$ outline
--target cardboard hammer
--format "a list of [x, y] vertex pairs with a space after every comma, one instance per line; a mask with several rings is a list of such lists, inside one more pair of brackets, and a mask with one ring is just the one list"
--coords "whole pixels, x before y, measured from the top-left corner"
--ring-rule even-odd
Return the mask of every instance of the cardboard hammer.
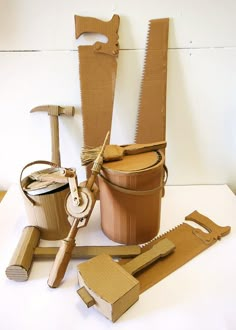
[[74, 107], [70, 106], [63, 107], [56, 105], [43, 105], [34, 108], [29, 112], [47, 112], [50, 117], [51, 137], [51, 143], [52, 157], [51, 161], [56, 164], [60, 167], [61, 165], [60, 155], [59, 140], [59, 122], [58, 118], [60, 115], [73, 116], [74, 116]]
[[[6, 269], [6, 276], [11, 280], [20, 281], [24, 281], [28, 280], [32, 264], [34, 259], [55, 259], [57, 253], [60, 247], [38, 247], [40, 240], [40, 232], [39, 228], [32, 226], [28, 226], [23, 229], [20, 239], [12, 257], [8, 266]], [[85, 259], [94, 257], [103, 253], [109, 254], [113, 257], [123, 258], [127, 258], [136, 256], [141, 253], [141, 249], [138, 245], [128, 246], [117, 245], [115, 246], [74, 246], [72, 253], [72, 258], [77, 259]]]
[[175, 247], [174, 243], [168, 239], [165, 238], [153, 246], [152, 248], [136, 257], [124, 265], [120, 265], [111, 259], [110, 256], [104, 254], [96, 257], [88, 261], [78, 265], [78, 279], [81, 287], [77, 292], [88, 307], [93, 306], [108, 318], [114, 322], [129, 308], [139, 299], [140, 288], [138, 280], [132, 276], [134, 274], [140, 271], [160, 258], [168, 255], [174, 251]]

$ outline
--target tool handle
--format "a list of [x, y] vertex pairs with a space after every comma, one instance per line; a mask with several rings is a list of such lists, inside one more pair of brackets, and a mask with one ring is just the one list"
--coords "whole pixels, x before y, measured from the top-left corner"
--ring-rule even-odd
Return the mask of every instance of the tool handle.
[[[116, 246], [74, 246], [72, 253], [71, 258], [76, 259], [89, 259], [101, 254], [107, 254], [112, 257], [121, 258], [131, 258], [136, 256], [141, 253], [141, 249], [139, 245], [118, 245]], [[32, 253], [32, 257], [35, 259], [46, 259], [55, 258], [56, 255], [59, 249], [58, 247], [36, 247]]]
[[94, 182], [95, 182], [97, 176], [101, 169], [103, 162], [103, 157], [105, 150], [106, 145], [108, 141], [110, 135], [110, 131], [108, 131], [104, 140], [104, 142], [100, 151], [98, 155], [93, 164], [91, 171], [92, 173], [87, 182], [86, 187], [90, 190], [92, 190]]
[[91, 17], [86, 17], [75, 15], [75, 35], [77, 40], [83, 33], [97, 33], [105, 35], [108, 39], [108, 43], [96, 42], [94, 46], [94, 51], [98, 53], [103, 53], [114, 56], [118, 55], [119, 50], [118, 39], [118, 31], [120, 20], [119, 15], [113, 15], [110, 21], [103, 21], [99, 19]]
[[75, 246], [75, 240], [71, 239], [70, 241], [66, 239], [62, 241], [62, 244], [58, 251], [52, 268], [48, 279], [48, 284], [51, 288], [55, 288], [59, 286], [63, 278], [70, 260], [71, 259], [72, 251]]
[[57, 164], [60, 168], [61, 164], [60, 158], [59, 141], [59, 125], [58, 116], [56, 116], [50, 115], [51, 136], [51, 142], [52, 162]]
[[58, 251], [51, 270], [49, 276], [48, 282], [47, 282], [50, 287], [55, 288], [59, 286], [63, 278], [70, 260], [72, 255], [73, 248], [75, 247], [75, 238], [78, 230], [77, 226], [79, 221], [79, 219], [75, 219], [72, 225], [68, 235], [62, 242], [62, 244]]
[[201, 232], [203, 236], [209, 239], [210, 237], [213, 239], [217, 240], [226, 235], [230, 232], [231, 228], [230, 226], [223, 226], [225, 227], [220, 226], [215, 223], [210, 219], [202, 214], [195, 210], [190, 214], [185, 217], [185, 220], [190, 221], [192, 221], [200, 225], [208, 231], [208, 233], [205, 233], [200, 230], [200, 232], [198, 229], [198, 233]]
[[173, 242], [166, 238], [165, 238], [156, 244], [149, 250], [132, 259], [131, 261], [126, 264], [121, 266], [128, 272], [128, 273], [132, 275], [146, 267], [151, 264], [155, 261], [162, 257], [164, 257], [172, 252], [175, 248], [175, 246]]
[[124, 151], [124, 154], [127, 155], [131, 155], [143, 153], [151, 151], [155, 151], [161, 149], [166, 148], [167, 143], [165, 142], [167, 141], [160, 141], [162, 142], [143, 144], [134, 144], [122, 146]]

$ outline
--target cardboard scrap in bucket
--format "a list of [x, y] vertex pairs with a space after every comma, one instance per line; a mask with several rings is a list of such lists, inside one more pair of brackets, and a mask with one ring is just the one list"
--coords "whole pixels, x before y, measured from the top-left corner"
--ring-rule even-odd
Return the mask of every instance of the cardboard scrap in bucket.
[[[41, 237], [42, 239], [51, 240], [57, 240], [62, 239], [67, 236], [71, 226], [68, 220], [68, 216], [65, 210], [64, 203], [65, 199], [69, 192], [69, 185], [63, 177], [64, 182], [55, 182], [50, 180], [42, 182], [37, 178], [43, 175], [44, 176], [53, 176], [53, 174], [57, 175], [57, 181], [61, 169], [51, 162], [45, 161], [36, 161], [26, 165], [22, 170], [20, 177], [20, 184], [22, 191], [29, 224], [40, 229]], [[28, 167], [30, 167], [34, 165], [50, 165], [51, 167], [32, 173], [22, 179], [23, 171]]]

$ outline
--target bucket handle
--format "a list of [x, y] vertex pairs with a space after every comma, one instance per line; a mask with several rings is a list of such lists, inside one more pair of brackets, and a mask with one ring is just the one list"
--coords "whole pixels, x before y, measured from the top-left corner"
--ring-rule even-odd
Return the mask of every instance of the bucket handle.
[[50, 165], [52, 167], [56, 167], [54, 168], [58, 167], [58, 165], [52, 162], [44, 160], [36, 160], [38, 161], [34, 161], [25, 165], [20, 174], [20, 186], [23, 193], [25, 197], [33, 206], [35, 205], [35, 201], [27, 195], [23, 188], [22, 181], [22, 177], [23, 173], [25, 170], [25, 169], [29, 167], [37, 164]]
[[164, 188], [168, 178], [168, 170], [166, 166], [167, 165], [163, 165], [164, 170], [165, 174], [163, 185], [161, 185], [153, 189], [147, 190], [138, 190], [128, 189], [120, 186], [111, 182], [102, 175], [101, 173], [99, 174], [102, 179], [110, 186], [114, 189], [120, 192], [133, 195], [149, 195], [158, 190]]

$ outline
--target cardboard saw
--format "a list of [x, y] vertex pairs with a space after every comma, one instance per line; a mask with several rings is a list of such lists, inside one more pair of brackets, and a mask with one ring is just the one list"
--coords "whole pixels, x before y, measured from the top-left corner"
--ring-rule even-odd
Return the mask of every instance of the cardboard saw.
[[[190, 221], [199, 225], [199, 228], [191, 226], [189, 223], [184, 222], [164, 233], [158, 236], [146, 244], [143, 244], [141, 249], [142, 253], [150, 249], [155, 244], [166, 238], [173, 242], [176, 247], [175, 252], [165, 258], [158, 263], [151, 266], [143, 272], [139, 272], [136, 277], [140, 283], [140, 293], [145, 291], [160, 281], [192, 259], [210, 247], [223, 237], [230, 233], [231, 227], [227, 226], [221, 227], [209, 218], [195, 210], [190, 214], [185, 217], [185, 220]], [[119, 262], [123, 264], [128, 261], [123, 259]]]
[[166, 141], [166, 96], [167, 74], [167, 58], [168, 44], [169, 22], [169, 18], [164, 18], [162, 19], [153, 19], [149, 21], [147, 40], [146, 44], [144, 64], [142, 77], [137, 119], [135, 141], [137, 143], [151, 143], [155, 141]]
[[[117, 57], [119, 52], [118, 37], [118, 32], [120, 20], [119, 15], [114, 15], [110, 21], [103, 21], [99, 19], [91, 17], [76, 16], [75, 17], [75, 34], [77, 40], [83, 33], [95, 33], [103, 35], [108, 39], [107, 43], [98, 41], [93, 45], [82, 45], [78, 47], [80, 87], [81, 91], [81, 102], [83, 121], [83, 137], [85, 147], [94, 147], [102, 145], [104, 137], [108, 131], [111, 131], [112, 116], [117, 68]], [[87, 178], [90, 173], [90, 168], [87, 166]]]
[[[149, 21], [147, 40], [146, 44], [144, 64], [139, 98], [139, 102], [136, 126], [135, 143], [152, 143], [155, 141], [159, 142], [162, 141], [166, 141], [166, 97], [167, 75], [167, 59], [168, 45], [169, 23], [169, 18], [164, 18], [162, 19], [153, 19]], [[163, 175], [163, 182], [162, 197], [165, 193], [164, 187], [167, 177]], [[161, 151], [165, 154], [165, 148]]]

